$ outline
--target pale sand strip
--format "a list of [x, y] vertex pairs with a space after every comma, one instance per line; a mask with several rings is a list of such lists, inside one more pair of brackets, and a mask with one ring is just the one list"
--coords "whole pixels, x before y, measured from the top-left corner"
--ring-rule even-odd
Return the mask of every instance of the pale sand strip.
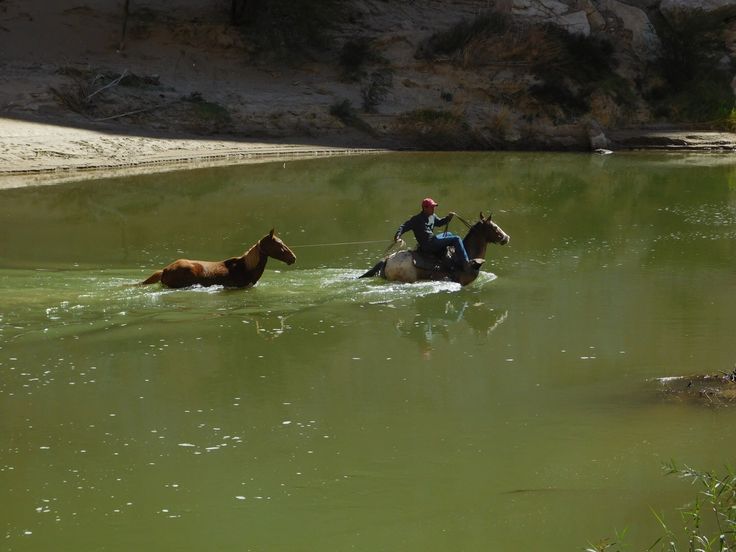
[[211, 139], [151, 137], [128, 134], [118, 134], [39, 123], [0, 118], [0, 189], [59, 183], [67, 181], [131, 174], [152, 173], [187, 168], [321, 157], [380, 153], [388, 150], [296, 144], [280, 144]]

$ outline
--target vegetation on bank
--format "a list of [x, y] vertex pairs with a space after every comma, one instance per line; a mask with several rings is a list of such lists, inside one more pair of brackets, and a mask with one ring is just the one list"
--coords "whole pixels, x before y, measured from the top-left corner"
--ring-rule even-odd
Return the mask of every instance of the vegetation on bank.
[[471, 49], [476, 42], [502, 35], [512, 28], [512, 19], [509, 15], [493, 12], [487, 12], [480, 15], [473, 20], [461, 20], [445, 30], [435, 33], [421, 43], [416, 53], [416, 58], [432, 61], [444, 56], [455, 57], [459, 54], [465, 54], [466, 50]]
[[[680, 511], [680, 522], [675, 525], [668, 524], [663, 514], [653, 513], [662, 530], [663, 534], [645, 550], [658, 550], [664, 552], [725, 552], [736, 550], [736, 475], [729, 468], [724, 475], [709, 471], [699, 471], [687, 466], [680, 467], [672, 462], [662, 466], [667, 475], [674, 475], [699, 485], [701, 489], [696, 496], [694, 502]], [[623, 552], [631, 549], [625, 542], [625, 531], [613, 539], [606, 539], [587, 548], [585, 552]]]
[[445, 110], [418, 109], [400, 115], [395, 125], [396, 132], [421, 148], [433, 150], [466, 149], [478, 149], [478, 143], [466, 119], [462, 116]]
[[658, 32], [662, 40], [661, 58], [642, 69], [646, 73], [642, 79], [623, 78], [617, 71], [620, 52], [607, 36], [599, 33], [584, 36], [553, 25], [524, 22], [505, 14], [485, 13], [470, 21], [462, 21], [427, 38], [417, 49], [416, 58], [432, 62], [450, 62], [459, 69], [476, 70], [490, 67], [509, 69], [517, 73], [527, 86], [501, 102], [530, 116], [547, 117], [557, 123], [576, 121], [590, 114], [596, 117], [594, 101], [607, 96], [612, 116], [624, 123], [632, 113], [648, 110], [651, 122], [700, 123], [706, 128], [736, 130], [736, 100], [731, 84], [731, 74], [723, 60], [727, 21], [714, 22], [711, 17], [695, 17], [678, 27], [672, 27], [660, 22]]
[[[98, 122], [127, 118], [133, 120], [140, 120], [156, 111], [160, 112], [165, 111], [185, 123], [186, 130], [204, 133], [221, 132], [229, 127], [232, 121], [231, 113], [220, 104], [206, 100], [200, 92], [193, 92], [185, 96], [175, 96], [162, 86], [158, 76], [141, 76], [127, 71], [117, 74], [102, 69], [89, 67], [81, 69], [65, 65], [56, 72], [69, 78], [69, 83], [58, 88], [50, 87], [51, 92], [58, 102], [70, 110], [90, 120]], [[132, 89], [137, 93], [150, 93], [156, 96], [156, 101], [142, 106], [134, 93], [132, 101], [124, 89]]]
[[718, 128], [736, 130], [736, 101], [731, 84], [732, 73], [720, 62], [726, 29], [726, 21], [716, 22], [711, 18], [702, 15], [691, 19], [677, 27], [661, 26], [659, 33], [662, 43], [662, 56], [656, 65], [650, 68], [654, 85], [644, 91], [644, 96], [651, 106], [655, 117], [666, 120], [708, 124]]
[[[648, 64], [637, 57], [630, 40], [613, 38], [616, 27], [586, 35], [573, 33], [561, 27], [491, 10], [456, 22], [427, 35], [415, 46], [413, 63], [389, 53], [396, 43], [414, 41], [416, 34], [391, 37], [362, 24], [361, 5], [341, 0], [233, 0], [213, 8], [208, 16], [225, 25], [226, 8], [230, 8], [228, 35], [197, 35], [197, 41], [235, 40], [248, 62], [261, 66], [305, 66], [342, 87], [342, 94], [328, 84], [318, 93], [333, 95], [325, 111], [348, 126], [374, 137], [398, 138], [415, 147], [462, 148], [544, 147], [548, 137], [567, 132], [566, 138], [586, 141], [588, 128], [610, 128], [651, 123], [695, 123], [703, 129], [736, 130], [736, 103], [731, 85], [730, 61], [724, 62], [727, 22], [691, 16], [678, 27], [653, 18], [662, 43], [661, 58]], [[116, 117], [160, 109], [176, 101], [194, 125], [191, 129], [240, 131], [236, 106], [232, 112], [189, 91], [175, 100], [155, 103], [154, 83], [131, 82], [129, 77], [107, 87], [113, 76], [68, 73], [71, 84], [52, 90], [59, 103], [90, 118]], [[129, 18], [132, 38], [145, 36], [154, 26], [185, 33], [189, 41], [193, 30], [181, 31], [174, 15], [125, 2], [122, 49]], [[146, 105], [106, 106], [116, 87], [148, 86], [151, 98]], [[366, 115], [382, 115], [380, 130], [370, 125], [379, 118]], [[416, 102], [411, 101], [409, 88], [416, 88]], [[295, 129], [300, 126], [299, 115], [293, 114]], [[95, 90], [105, 84], [104, 95]]]
[[371, 126], [362, 119], [350, 100], [346, 99], [333, 103], [330, 107], [330, 114], [338, 119], [345, 125], [356, 129], [370, 135], [374, 135], [374, 131]]
[[348, 17], [345, 3], [339, 0], [232, 0], [231, 22], [240, 28], [246, 37], [254, 42], [262, 54], [269, 54], [278, 58], [291, 58], [295, 55], [301, 57], [315, 51], [330, 49], [333, 45], [333, 33]]
[[631, 109], [635, 106], [636, 98], [630, 84], [616, 73], [617, 63], [614, 46], [606, 36], [576, 34], [550, 24], [531, 24], [514, 20], [508, 15], [492, 13], [481, 15], [473, 21], [460, 21], [447, 30], [434, 34], [421, 44], [416, 54], [418, 58], [433, 61], [447, 58], [463, 69], [475, 69], [492, 66], [509, 68], [528, 74], [526, 94], [536, 101], [538, 113], [551, 115], [557, 119], [556, 109], [567, 120], [581, 115], [591, 110], [591, 99], [596, 90], [608, 95], [622, 108]]

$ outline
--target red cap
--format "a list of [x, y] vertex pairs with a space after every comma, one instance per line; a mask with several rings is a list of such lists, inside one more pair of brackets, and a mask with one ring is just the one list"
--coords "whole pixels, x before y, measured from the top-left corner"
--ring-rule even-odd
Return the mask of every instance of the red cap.
[[423, 200], [421, 204], [422, 208], [423, 209], [427, 207], [433, 207], [439, 205], [436, 201], [429, 197], [428, 197]]

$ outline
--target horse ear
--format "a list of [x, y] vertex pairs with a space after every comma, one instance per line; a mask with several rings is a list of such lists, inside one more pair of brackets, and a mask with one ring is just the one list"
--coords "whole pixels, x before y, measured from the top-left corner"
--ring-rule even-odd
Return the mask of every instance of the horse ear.
[[480, 221], [484, 221], [484, 216], [482, 211], [480, 211]]
[[270, 230], [269, 237], [273, 238], [273, 237], [275, 233], [275, 228], [273, 228]]

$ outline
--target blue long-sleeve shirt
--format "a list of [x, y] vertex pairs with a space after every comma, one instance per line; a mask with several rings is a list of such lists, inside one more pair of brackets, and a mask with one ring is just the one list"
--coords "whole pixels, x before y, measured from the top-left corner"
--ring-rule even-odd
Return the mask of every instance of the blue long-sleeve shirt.
[[401, 225], [394, 236], [399, 237], [409, 230], [412, 230], [416, 239], [420, 249], [426, 248], [427, 245], [434, 236], [434, 229], [435, 225], [440, 227], [446, 225], [450, 219], [449, 215], [443, 218], [440, 218], [433, 214], [428, 216], [424, 212], [420, 212], [409, 219]]

